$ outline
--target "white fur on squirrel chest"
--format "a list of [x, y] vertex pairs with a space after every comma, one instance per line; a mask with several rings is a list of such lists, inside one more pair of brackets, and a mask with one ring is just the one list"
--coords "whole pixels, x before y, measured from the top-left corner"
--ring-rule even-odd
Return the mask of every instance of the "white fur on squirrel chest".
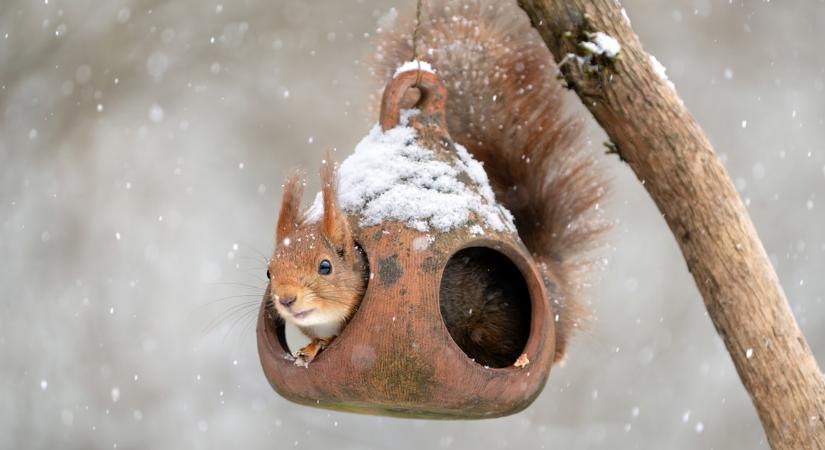
[[343, 327], [342, 322], [334, 321], [336, 322], [321, 323], [305, 327], [301, 327], [306, 333], [317, 338], [327, 338], [337, 336]]

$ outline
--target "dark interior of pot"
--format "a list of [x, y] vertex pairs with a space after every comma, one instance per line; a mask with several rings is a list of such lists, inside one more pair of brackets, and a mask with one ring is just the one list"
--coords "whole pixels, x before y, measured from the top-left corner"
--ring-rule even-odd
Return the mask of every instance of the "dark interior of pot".
[[523, 352], [529, 338], [531, 327], [531, 299], [526, 280], [516, 265], [505, 255], [493, 249], [484, 247], [470, 247], [459, 251], [452, 256], [445, 267], [440, 286], [439, 299], [441, 316], [453, 340], [466, 355], [480, 365], [498, 368], [512, 366]]

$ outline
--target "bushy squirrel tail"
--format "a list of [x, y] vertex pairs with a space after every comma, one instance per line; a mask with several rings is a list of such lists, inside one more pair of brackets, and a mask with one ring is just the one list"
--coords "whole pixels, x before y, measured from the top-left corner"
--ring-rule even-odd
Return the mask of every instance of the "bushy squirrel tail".
[[[448, 89], [447, 114], [449, 130], [454, 140], [466, 147], [485, 167], [498, 200], [513, 213], [520, 237], [541, 267], [554, 308], [557, 334], [556, 361], [564, 357], [568, 339], [588, 312], [582, 299], [582, 288], [597, 264], [592, 251], [609, 225], [601, 216], [598, 205], [608, 192], [605, 176], [592, 152], [585, 151], [581, 120], [567, 115], [564, 105], [564, 93], [552, 56], [524, 13], [511, 2], [475, 0], [457, 2], [433, 0], [424, 2], [418, 47], [421, 59], [431, 64]], [[398, 66], [412, 58], [412, 20], [397, 22], [391, 30], [383, 30], [374, 60], [375, 76], [383, 83], [390, 79]]]

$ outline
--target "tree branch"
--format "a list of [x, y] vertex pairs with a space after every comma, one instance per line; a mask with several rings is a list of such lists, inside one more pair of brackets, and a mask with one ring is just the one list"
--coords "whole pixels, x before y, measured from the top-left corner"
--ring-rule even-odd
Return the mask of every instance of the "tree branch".
[[[748, 214], [727, 173], [706, 137], [666, 79], [658, 75], [650, 56], [645, 52], [616, 0], [518, 0], [555, 57], [565, 81], [578, 95], [611, 139], [613, 149], [635, 172], [661, 211], [678, 242], [716, 329], [723, 339], [740, 377], [756, 408], [772, 449], [825, 449], [825, 380], [792, 314], [784, 293]], [[616, 58], [587, 42], [599, 43], [597, 31], [613, 37], [622, 45]]]

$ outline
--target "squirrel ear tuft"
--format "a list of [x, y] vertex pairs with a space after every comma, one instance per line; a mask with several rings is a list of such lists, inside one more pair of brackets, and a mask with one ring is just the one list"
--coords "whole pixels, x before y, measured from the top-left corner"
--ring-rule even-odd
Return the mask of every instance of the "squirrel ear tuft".
[[351, 261], [353, 256], [353, 248], [354, 244], [350, 228], [346, 216], [337, 206], [336, 198], [337, 188], [337, 180], [334, 165], [328, 153], [327, 157], [322, 165], [321, 170], [321, 176], [323, 203], [323, 217], [321, 225], [321, 230], [324, 235], [343, 255], [345, 260]]
[[275, 238], [277, 243], [281, 242], [291, 233], [297, 228], [299, 220], [301, 199], [302, 199], [303, 187], [300, 181], [301, 173], [298, 169], [293, 169], [290, 172], [284, 184], [284, 189], [281, 207], [277, 225]]

